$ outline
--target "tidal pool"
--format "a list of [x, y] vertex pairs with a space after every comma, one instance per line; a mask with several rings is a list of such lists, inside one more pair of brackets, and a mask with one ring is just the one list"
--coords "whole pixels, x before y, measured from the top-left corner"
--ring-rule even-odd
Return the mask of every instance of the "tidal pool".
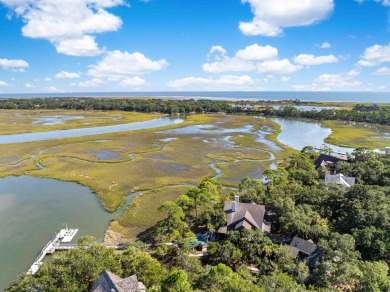
[[77, 238], [84, 235], [94, 235], [98, 240], [102, 240], [110, 219], [116, 215], [106, 212], [100, 205], [98, 199], [89, 188], [73, 183], [55, 180], [25, 176], [18, 177], [8, 177], [0, 179], [0, 291], [7, 287], [18, 274], [26, 272], [39, 252], [50, 239], [66, 224], [70, 228], [78, 228], [79, 232], [73, 241], [77, 243]]
[[54, 115], [52, 116], [48, 116], [37, 118], [32, 122], [32, 124], [49, 125], [57, 125], [62, 124], [65, 122], [63, 121], [68, 121], [84, 119], [86, 117], [82, 116], [76, 116], [58, 115]]

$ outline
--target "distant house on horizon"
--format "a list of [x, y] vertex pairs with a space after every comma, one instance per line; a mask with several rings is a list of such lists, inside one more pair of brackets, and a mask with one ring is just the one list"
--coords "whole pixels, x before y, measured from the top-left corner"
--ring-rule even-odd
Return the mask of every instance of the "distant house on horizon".
[[353, 177], [349, 177], [342, 175], [344, 174], [339, 173], [334, 175], [328, 174], [325, 175], [325, 183], [332, 183], [344, 186], [345, 187], [350, 187], [354, 185], [355, 183], [355, 178]]
[[221, 234], [225, 234], [229, 231], [233, 231], [236, 230], [240, 231], [245, 229], [249, 230], [254, 229], [258, 229], [264, 232], [270, 232], [271, 228], [270, 223], [264, 220], [265, 210], [265, 205], [258, 205], [254, 203], [239, 203], [239, 196], [235, 196], [235, 200], [225, 202], [224, 211], [227, 215], [227, 226], [220, 227], [217, 233]]
[[116, 275], [108, 271], [104, 270], [100, 275], [93, 287], [92, 286], [91, 292], [145, 292], [147, 287], [141, 282], [139, 282], [137, 276], [133, 275], [127, 278], [123, 279]]

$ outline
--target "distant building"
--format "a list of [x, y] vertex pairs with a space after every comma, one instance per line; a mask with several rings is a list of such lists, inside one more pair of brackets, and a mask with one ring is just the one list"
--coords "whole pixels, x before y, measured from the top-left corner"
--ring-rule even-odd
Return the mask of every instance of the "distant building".
[[335, 175], [327, 174], [325, 176], [325, 183], [333, 183], [344, 186], [345, 187], [350, 187], [354, 185], [355, 183], [355, 178], [353, 177], [348, 177], [343, 175], [343, 174], [340, 173]]
[[232, 231], [236, 230], [240, 231], [244, 229], [250, 230], [251, 229], [258, 229], [264, 232], [270, 232], [271, 228], [269, 223], [264, 220], [265, 210], [265, 205], [258, 205], [254, 203], [239, 203], [239, 197], [235, 195], [235, 200], [225, 202], [224, 211], [227, 215], [227, 226], [219, 228], [218, 233], [222, 234], [226, 234], [228, 231]]
[[345, 161], [344, 162], [348, 161], [348, 159], [346, 156], [336, 157], [324, 154], [320, 154], [320, 155], [315, 162], [315, 165], [316, 169], [321, 167], [322, 168], [326, 168], [330, 171], [333, 172], [335, 169], [336, 164], [341, 161]]
[[92, 288], [91, 292], [145, 292], [147, 287], [141, 282], [139, 282], [136, 275], [134, 275], [124, 279], [122, 279], [118, 276], [108, 271], [104, 270], [101, 274]]
[[321, 255], [321, 251], [318, 250], [317, 245], [312, 242], [314, 241], [308, 240], [308, 241], [295, 236], [290, 244], [290, 246], [292, 249], [292, 253], [298, 262], [299, 261], [305, 259], [306, 259], [309, 267], [314, 267], [317, 261]]

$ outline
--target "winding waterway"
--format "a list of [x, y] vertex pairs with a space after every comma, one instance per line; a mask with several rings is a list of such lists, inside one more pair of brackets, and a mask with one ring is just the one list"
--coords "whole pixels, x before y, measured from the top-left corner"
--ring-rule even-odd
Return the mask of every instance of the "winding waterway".
[[172, 125], [181, 123], [185, 120], [178, 118], [174, 118], [165, 117], [147, 121], [130, 123], [117, 125], [97, 127], [87, 128], [81, 128], [65, 130], [58, 130], [42, 132], [37, 132], [16, 134], [0, 135], [0, 144], [5, 144], [20, 143], [36, 141], [49, 140], [87, 136], [111, 133], [124, 132], [128, 131], [154, 128]]
[[[0, 257], [1, 261], [0, 282], [0, 290], [4, 289], [17, 274], [27, 270], [39, 251], [54, 234], [60, 228], [66, 223], [70, 228], [79, 228], [78, 237], [84, 235], [91, 235], [101, 240], [110, 219], [119, 214], [120, 210], [111, 215], [103, 209], [89, 188], [73, 183], [25, 176], [0, 178]], [[66, 130], [8, 135], [0, 135], [0, 144], [5, 144], [85, 136], [101, 134], [153, 128], [182, 123], [183, 119], [160, 118], [150, 121], [112, 126]], [[278, 138], [283, 144], [299, 150], [308, 145], [315, 146], [321, 146], [331, 130], [316, 123], [276, 118], [271, 120], [281, 124], [282, 130]], [[236, 129], [228, 129], [223, 131], [212, 126], [204, 125], [202, 126], [191, 126], [165, 131], [176, 135], [194, 132], [198, 133], [219, 131], [223, 134], [235, 133], [239, 132], [256, 134], [259, 142], [267, 144], [266, 132], [253, 133], [251, 125]], [[214, 162], [209, 165], [215, 172], [215, 178], [221, 177], [224, 173]], [[352, 148], [344, 148], [336, 147], [336, 151], [351, 152]], [[270, 141], [269, 147], [276, 151], [280, 148]], [[135, 193], [128, 197], [127, 204], [139, 193]], [[276, 158], [270, 153], [270, 158], [264, 160], [272, 160]], [[229, 143], [230, 136], [225, 139], [225, 143]], [[130, 158], [135, 159], [134, 155]]]

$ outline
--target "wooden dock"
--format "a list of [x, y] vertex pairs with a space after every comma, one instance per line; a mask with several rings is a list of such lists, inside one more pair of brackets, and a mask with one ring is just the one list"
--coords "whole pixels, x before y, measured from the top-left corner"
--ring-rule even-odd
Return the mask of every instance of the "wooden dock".
[[58, 233], [49, 241], [41, 251], [34, 261], [34, 262], [28, 271], [29, 274], [35, 274], [38, 270], [41, 265], [44, 258], [47, 254], [52, 254], [57, 250], [61, 243], [62, 242], [70, 242], [78, 231], [78, 229], [71, 229], [65, 228], [67, 229], [63, 229]]
[[[64, 251], [74, 249], [80, 247], [76, 244], [70, 244], [67, 242], [71, 242], [76, 233], [77, 233], [78, 229], [69, 229], [65, 228], [67, 229], [63, 229], [50, 240], [41, 251], [28, 271], [28, 274], [35, 274], [39, 269], [45, 256], [48, 254], [52, 254], [56, 251]], [[125, 248], [123, 245], [106, 245], [107, 248], [112, 248], [117, 250], [121, 250]]]

